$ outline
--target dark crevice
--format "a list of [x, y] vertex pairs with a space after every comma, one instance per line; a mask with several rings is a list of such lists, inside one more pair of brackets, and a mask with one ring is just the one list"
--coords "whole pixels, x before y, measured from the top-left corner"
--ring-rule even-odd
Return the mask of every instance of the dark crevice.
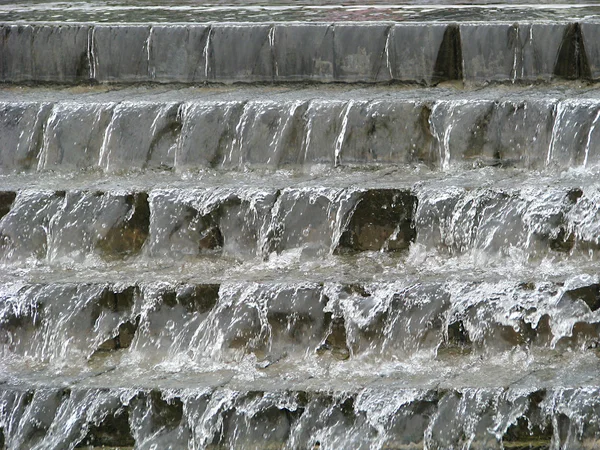
[[581, 27], [579, 23], [572, 23], [567, 26], [557, 55], [557, 59], [555, 63], [554, 72], [555, 76], [567, 79], [591, 79], [591, 71], [586, 52]]
[[316, 350], [318, 355], [330, 354], [335, 358], [339, 360], [347, 360], [350, 356], [350, 351], [347, 345], [347, 334], [344, 319], [341, 317], [333, 317], [331, 313], [326, 313], [325, 320], [327, 331], [327, 336], [322, 344]]
[[459, 24], [452, 24], [447, 26], [439, 49], [434, 67], [432, 79], [434, 83], [451, 80], [463, 80], [461, 37]]
[[155, 432], [166, 429], [167, 430], [173, 430], [179, 426], [183, 418], [183, 402], [178, 398], [164, 400], [160, 391], [156, 390], [152, 390], [149, 395], [149, 399], [152, 412], [152, 421], [151, 432]]
[[90, 63], [87, 50], [81, 53], [81, 54], [78, 60], [77, 65], [75, 72], [76, 78], [79, 82], [84, 82], [89, 80], [90, 72]]
[[96, 351], [99, 352], [107, 352], [129, 348], [133, 340], [139, 325], [140, 317], [136, 316], [133, 320], [127, 321], [119, 325], [117, 335], [114, 337], [109, 339], [101, 344]]
[[551, 250], [563, 253], [568, 253], [574, 248], [575, 244], [575, 234], [567, 230], [566, 227], [561, 225], [558, 230], [555, 236], [551, 236], [549, 240], [549, 245]]
[[0, 220], [9, 212], [16, 197], [16, 192], [12, 191], [0, 191]]
[[589, 307], [591, 311], [597, 311], [600, 307], [600, 284], [594, 284], [582, 287], [566, 291], [563, 295], [573, 300], [580, 300], [584, 302]]
[[416, 232], [412, 218], [417, 199], [411, 192], [388, 189], [376, 189], [364, 192], [358, 200], [349, 222], [340, 239], [337, 251], [377, 251], [381, 250], [392, 251], [406, 250], [416, 237]]
[[427, 164], [431, 169], [439, 156], [439, 152], [434, 151], [434, 137], [432, 132], [430, 119], [432, 111], [431, 105], [427, 104], [423, 104], [419, 114], [419, 127], [421, 131], [421, 134], [424, 138], [422, 146], [417, 148], [412, 154], [412, 159], [418, 162]]
[[447, 326], [448, 339], [448, 343], [452, 345], [463, 347], [471, 345], [471, 341], [468, 334], [463, 322], [459, 320]]
[[356, 416], [355, 411], [355, 401], [354, 397], [350, 396], [344, 400], [340, 405], [340, 410], [344, 416], [348, 419], [354, 420]]
[[222, 248], [224, 244], [224, 238], [218, 226], [213, 225], [208, 228], [202, 231], [200, 234], [198, 242], [199, 250], [212, 250]]
[[191, 313], [196, 312], [201, 314], [209, 312], [218, 303], [220, 285], [216, 284], [200, 284], [202, 285], [189, 286], [179, 291], [176, 298], [178, 303], [185, 307], [186, 310]]
[[[122, 290], [118, 291], [108, 287], [103, 290], [94, 306], [90, 316], [91, 320], [91, 326], [94, 327], [97, 320], [104, 312], [109, 312], [117, 314], [120, 316], [128, 316], [133, 309], [138, 290], [137, 286], [130, 286]], [[123, 331], [124, 335], [131, 330], [128, 328], [124, 328]], [[134, 318], [135, 328], [137, 328], [137, 319]], [[110, 342], [105, 345], [110, 346]]]
[[462, 320], [458, 320], [449, 324], [448, 324], [444, 338], [438, 349], [438, 356], [469, 353], [472, 347], [472, 342]]
[[551, 424], [542, 429], [539, 425], [532, 425], [527, 417], [519, 417], [516, 422], [511, 425], [505, 433], [502, 439], [503, 446], [507, 449], [531, 450], [536, 449], [549, 449], [552, 439], [553, 432]]
[[583, 192], [582, 189], [578, 188], [573, 188], [568, 191], [567, 196], [568, 201], [572, 204], [574, 204], [583, 196]]
[[352, 295], [357, 294], [364, 298], [366, 298], [370, 297], [370, 295], [368, 291], [361, 285], [357, 284], [347, 284], [342, 288], [345, 293]]
[[[497, 104], [490, 104], [483, 114], [477, 116], [477, 118], [470, 131], [465, 151], [463, 154], [467, 159], [474, 159], [480, 157], [483, 149], [486, 143], [489, 125], [493, 117]], [[494, 156], [496, 159], [493, 163], [503, 164], [502, 163], [499, 152], [495, 152]]]
[[138, 288], [135, 286], [130, 286], [120, 291], [114, 291], [109, 288], [105, 289], [99, 302], [99, 305], [103, 308], [116, 313], [121, 313], [130, 311], [134, 304]]
[[120, 408], [117, 410], [109, 413], [101, 423], [91, 425], [85, 438], [76, 446], [77, 448], [86, 447], [133, 447], [135, 444], [135, 440], [131, 433], [129, 425], [129, 413], [128, 408]]

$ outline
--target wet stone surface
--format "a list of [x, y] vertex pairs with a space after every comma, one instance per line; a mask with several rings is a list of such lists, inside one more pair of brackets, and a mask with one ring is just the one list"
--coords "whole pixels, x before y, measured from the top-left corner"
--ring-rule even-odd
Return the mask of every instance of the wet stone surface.
[[[594, 41], [597, 23], [587, 18], [580, 21], [532, 23], [528, 20], [491, 23], [482, 21], [404, 23], [388, 20], [377, 23], [344, 22], [298, 23], [289, 24], [267, 20], [262, 23], [229, 23], [173, 25], [133, 24], [1, 24], [2, 69], [0, 79], [7, 82], [39, 81], [69, 83], [96, 82], [193, 82], [212, 81], [228, 83], [239, 82], [245, 83], [301, 80], [353, 82], [386, 82], [391, 80], [432, 84], [453, 79], [476, 83], [573, 79], [584, 80], [596, 79], [598, 53]], [[419, 42], [422, 54], [406, 42]], [[164, 48], [177, 48], [177, 52], [167, 52]], [[309, 34], [310, 41], [298, 39]]]
[[340, 238], [339, 251], [349, 250], [354, 251], [380, 250], [393, 251], [406, 250], [415, 239], [416, 233], [412, 218], [413, 211], [416, 207], [417, 199], [414, 195], [406, 192], [389, 190], [390, 191], [369, 191], [360, 196], [353, 211], [349, 222]]

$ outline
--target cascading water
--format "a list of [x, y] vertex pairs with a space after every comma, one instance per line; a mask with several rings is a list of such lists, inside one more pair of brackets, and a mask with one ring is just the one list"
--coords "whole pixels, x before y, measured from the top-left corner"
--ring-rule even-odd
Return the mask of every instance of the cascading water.
[[504, 5], [400, 2], [245, 4], [209, 5], [119, 1], [110, 4], [95, 2], [0, 5], [0, 324], [0, 449], [134, 448], [139, 449], [380, 449], [597, 448], [600, 444], [600, 295], [599, 68], [600, 7], [594, 4]]

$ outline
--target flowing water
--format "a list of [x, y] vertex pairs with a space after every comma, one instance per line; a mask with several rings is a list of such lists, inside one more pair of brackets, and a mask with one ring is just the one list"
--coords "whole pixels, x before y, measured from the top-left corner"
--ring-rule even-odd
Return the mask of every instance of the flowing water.
[[[597, 448], [600, 444], [600, 149], [597, 29], [597, 5], [536, 5], [357, 4], [205, 5], [182, 1], [170, 11], [163, 2], [102, 2], [0, 4], [0, 259], [0, 449], [136, 448], [141, 449], [308, 449], [373, 448], [380, 449]], [[355, 14], [369, 23], [348, 22]]]

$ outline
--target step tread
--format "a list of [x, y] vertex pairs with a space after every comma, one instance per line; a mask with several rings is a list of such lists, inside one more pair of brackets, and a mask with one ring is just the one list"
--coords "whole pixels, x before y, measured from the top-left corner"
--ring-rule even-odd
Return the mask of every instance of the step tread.
[[107, 174], [95, 171], [84, 171], [69, 173], [47, 171], [40, 173], [10, 173], [0, 174], [0, 191], [61, 191], [146, 192], [172, 190], [181, 192], [214, 189], [255, 192], [262, 190], [293, 189], [311, 190], [330, 189], [354, 189], [358, 190], [436, 188], [453, 187], [467, 189], [490, 189], [516, 191], [520, 189], [550, 187], [564, 189], [598, 185], [597, 173], [600, 169], [591, 169], [561, 174], [551, 169], [542, 172], [519, 169], [489, 167], [442, 172], [419, 165], [409, 166], [381, 166], [369, 167], [318, 167], [304, 171], [261, 169], [250, 169], [242, 171], [214, 170], [210, 169], [186, 172], [151, 170], [144, 172], [133, 171]]
[[284, 103], [315, 100], [345, 102], [352, 100], [357, 102], [382, 100], [412, 102], [433, 102], [437, 100], [500, 101], [506, 100], [537, 101], [553, 101], [573, 99], [573, 101], [600, 100], [600, 87], [578, 82], [558, 81], [551, 84], [535, 85], [512, 84], [508, 85], [492, 85], [481, 87], [465, 87], [454, 85], [428, 87], [397, 84], [388, 85], [342, 84], [289, 83], [268, 85], [218, 85], [198, 86], [145, 84], [133, 85], [116, 84], [112, 85], [85, 85], [74, 87], [66, 85], [49, 86], [39, 85], [5, 85], [0, 87], [0, 103], [12, 104], [55, 102], [90, 104], [137, 103], [145, 104], [261, 101], [267, 103]]
[[415, 254], [399, 255], [368, 252], [357, 255], [302, 259], [296, 251], [285, 252], [266, 261], [255, 259], [240, 260], [235, 258], [210, 255], [178, 260], [131, 260], [107, 262], [94, 258], [75, 264], [71, 261], [47, 263], [37, 261], [29, 264], [5, 263], [0, 265], [0, 281], [6, 285], [19, 286], [30, 284], [88, 284], [92, 283], [134, 285], [170, 283], [174, 285], [189, 283], [194, 284], [251, 284], [280, 285], [333, 283], [348, 284], [364, 283], [376, 286], [401, 282], [443, 283], [451, 280], [463, 283], [494, 283], [501, 279], [509, 283], [562, 282], [568, 279], [600, 273], [600, 263], [586, 258], [573, 258], [562, 261], [552, 260], [525, 262], [516, 257], [478, 258], [470, 255], [466, 257], [441, 257], [437, 255], [429, 256], [416, 250]]
[[376, 370], [366, 362], [354, 362], [355, 367], [335, 370], [302, 368], [292, 364], [288, 369], [282, 368], [269, 371], [253, 368], [256, 362], [249, 358], [236, 368], [236, 364], [226, 365], [217, 370], [198, 367], [144, 367], [142, 363], [137, 367], [128, 365], [84, 368], [68, 367], [62, 369], [37, 367], [29, 368], [2, 364], [6, 370], [0, 376], [0, 390], [47, 389], [65, 387], [76, 389], [175, 389], [197, 391], [208, 389], [223, 389], [241, 392], [278, 392], [293, 391], [316, 392], [358, 392], [362, 390], [387, 392], [412, 391], [480, 390], [484, 391], [507, 390], [521, 391], [547, 389], [569, 390], [578, 388], [600, 390], [597, 373], [600, 368], [600, 358], [594, 354], [584, 355], [579, 354], [574, 357], [552, 355], [546, 359], [541, 358], [526, 364], [516, 371], [505, 362], [462, 361], [462, 367], [453, 366], [454, 362], [433, 363], [428, 367], [418, 367], [416, 361], [404, 363], [381, 362]]
[[99, 2], [87, 2], [83, 5], [70, 5], [67, 11], [50, 2], [40, 2], [34, 5], [19, 3], [0, 7], [0, 20], [10, 22], [39, 22], [54, 23], [59, 22], [142, 23], [152, 22], [158, 23], [263, 22], [279, 21], [284, 22], [306, 21], [311, 22], [340, 22], [389, 21], [420, 22], [424, 21], [441, 22], [466, 21], [471, 22], [523, 20], [523, 10], [527, 11], [527, 20], [535, 21], [591, 19], [600, 14], [600, 8], [595, 3], [569, 3], [562, 0], [554, 0], [539, 4], [529, 2], [515, 3], [506, 1], [456, 5], [454, 1], [418, 2], [402, 2], [386, 0], [365, 0], [358, 2], [346, 2], [342, 5], [337, 1], [320, 1], [318, 6], [311, 2], [293, 2], [289, 0], [273, 5], [263, 2], [230, 2], [226, 5], [211, 5], [207, 6], [182, 2], [171, 3], [153, 1], [151, 5], [141, 2], [135, 5], [124, 2], [115, 2], [108, 6]]

